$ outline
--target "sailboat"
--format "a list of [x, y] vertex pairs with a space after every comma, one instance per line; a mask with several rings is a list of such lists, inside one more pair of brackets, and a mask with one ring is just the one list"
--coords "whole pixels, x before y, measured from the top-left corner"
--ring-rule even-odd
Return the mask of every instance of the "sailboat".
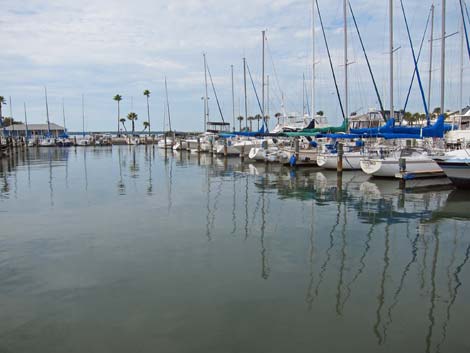
[[[361, 168], [365, 173], [373, 176], [394, 178], [401, 171], [400, 160], [406, 160], [406, 172], [433, 173], [442, 172], [441, 168], [432, 157], [433, 152], [429, 153], [426, 149], [415, 149], [408, 148], [391, 151], [389, 154], [365, 158], [360, 162]], [[425, 127], [388, 127], [385, 132], [381, 131], [381, 135], [386, 138], [403, 138], [418, 139], [427, 137], [434, 138], [443, 138], [444, 132], [451, 127], [444, 125], [444, 115], [439, 116], [434, 125], [430, 125], [427, 103], [425, 98], [415, 54], [410, 35], [407, 19], [402, 0], [400, 0], [402, 12], [404, 19], [412, 52], [415, 68], [415, 72], [417, 77], [422, 98], [429, 124]], [[444, 58], [445, 46], [445, 35], [441, 39], [442, 43], [441, 78], [441, 111], [444, 111], [444, 98], [445, 64]], [[393, 0], [390, 0], [390, 32], [391, 42], [393, 39], [393, 20], [392, 16]], [[443, 15], [442, 28], [443, 33], [445, 33], [445, 2], [443, 2], [442, 17]], [[391, 80], [393, 77], [393, 56], [391, 56]], [[393, 92], [393, 79], [391, 82], [391, 92]], [[393, 41], [390, 46], [393, 50]], [[393, 112], [393, 99], [391, 104]]]
[[64, 100], [63, 98], [62, 103], [63, 120], [64, 132], [58, 137], [57, 142], [57, 146], [62, 147], [69, 147], [73, 145], [73, 144], [68, 135], [66, 132], [66, 124], [65, 107]]
[[470, 189], [470, 149], [460, 149], [462, 150], [457, 150], [446, 153], [445, 156], [436, 158], [435, 160], [439, 166], [443, 170], [446, 175], [453, 183], [457, 188]]
[[47, 93], [47, 89], [45, 86], [45, 94], [46, 112], [47, 122], [48, 132], [46, 136], [42, 139], [39, 142], [39, 146], [44, 147], [52, 147], [56, 146], [56, 142], [55, 138], [52, 137], [50, 127], [50, 123], [48, 105]]
[[[166, 118], [168, 118], [169, 129], [169, 133], [171, 133], [172, 129], [171, 124], [171, 120], [170, 109], [168, 93], [167, 79], [165, 76], [165, 91], [166, 99], [164, 113], [164, 131], [165, 129]], [[172, 149], [174, 142], [172, 137], [166, 136], [165, 138], [160, 140], [157, 145], [158, 148], [163, 149]], [[167, 132], [164, 132], [165, 135], [167, 135]]]
[[89, 146], [92, 144], [92, 140], [90, 136], [86, 136], [85, 131], [85, 119], [84, 100], [84, 96], [82, 93], [82, 138], [77, 141], [77, 146], [81, 146], [84, 147]]

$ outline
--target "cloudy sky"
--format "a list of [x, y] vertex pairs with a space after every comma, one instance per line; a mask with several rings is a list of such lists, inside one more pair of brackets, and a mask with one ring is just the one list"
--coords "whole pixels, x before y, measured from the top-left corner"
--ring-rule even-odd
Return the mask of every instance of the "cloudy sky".
[[[134, 110], [139, 116], [139, 129], [146, 116], [144, 89], [151, 90], [150, 108], [153, 131], [163, 127], [164, 94], [164, 77], [167, 76], [173, 129], [182, 130], [202, 129], [204, 83], [203, 52], [207, 53], [208, 62], [226, 120], [232, 121], [230, 65], [235, 65], [235, 111], [243, 113], [243, 82], [242, 57], [246, 56], [257, 90], [261, 91], [261, 30], [267, 29], [266, 73], [270, 76], [270, 114], [280, 111], [282, 94], [288, 112], [302, 112], [302, 75], [306, 74], [308, 86], [311, 78], [311, 0], [241, 0], [237, 1], [209, 0], [90, 0], [70, 1], [24, 0], [16, 2], [1, 0], [0, 35], [2, 39], [0, 61], [0, 95], [12, 99], [13, 116], [18, 120], [24, 120], [23, 101], [27, 104], [29, 122], [45, 122], [44, 86], [48, 87], [51, 121], [62, 123], [62, 98], [65, 102], [68, 129], [74, 131], [81, 130], [81, 94], [85, 97], [86, 130], [115, 130], [117, 117], [116, 103], [111, 98], [118, 93], [123, 96], [122, 115]], [[389, 107], [388, 76], [388, 0], [351, 0], [384, 102]], [[355, 30], [349, 17], [350, 87], [351, 110], [360, 112], [378, 106]], [[332, 123], [338, 123], [341, 117], [317, 16], [316, 36], [317, 48], [316, 107], [325, 111]], [[402, 47], [395, 53], [395, 105], [402, 108], [413, 69], [411, 53], [398, 0], [394, 12], [396, 47]], [[319, 0], [341, 90], [343, 93], [343, 39], [342, 0]], [[460, 37], [456, 34], [447, 40], [446, 97], [447, 109], [458, 109]], [[415, 46], [419, 46], [431, 4], [430, 0], [404, 0]], [[439, 42], [434, 43], [432, 95], [431, 106], [435, 108], [439, 100]], [[448, 1], [447, 21], [449, 34], [458, 31], [460, 18], [458, 0]], [[429, 45], [426, 39], [420, 63], [425, 90], [428, 86]], [[423, 111], [417, 84], [412, 92], [409, 110]], [[251, 83], [248, 90], [249, 115], [259, 114]], [[464, 57], [464, 103], [468, 104], [468, 57]], [[213, 95], [210, 91], [210, 120], [221, 120]], [[436, 1], [435, 38], [440, 36], [441, 3]], [[6, 106], [4, 115], [9, 115], [10, 106]]]

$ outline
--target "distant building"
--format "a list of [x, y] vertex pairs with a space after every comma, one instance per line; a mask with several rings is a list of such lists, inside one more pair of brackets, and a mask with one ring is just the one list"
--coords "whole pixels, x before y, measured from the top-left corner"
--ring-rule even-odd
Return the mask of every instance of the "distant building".
[[458, 126], [459, 129], [466, 130], [470, 129], [470, 106], [466, 106], [466, 107], [462, 109], [462, 113], [461, 114], [459, 109], [459, 111], [452, 112], [448, 112], [446, 115], [446, 123], [450, 124], [454, 124]]
[[[5, 137], [11, 136], [12, 137], [24, 137], [26, 134], [26, 124], [17, 124], [3, 128], [0, 128], [0, 134]], [[44, 136], [48, 134], [48, 124], [28, 124], [28, 132], [29, 136]], [[57, 137], [65, 133], [65, 129], [61, 126], [54, 123], [50, 123], [50, 131], [51, 135]]]

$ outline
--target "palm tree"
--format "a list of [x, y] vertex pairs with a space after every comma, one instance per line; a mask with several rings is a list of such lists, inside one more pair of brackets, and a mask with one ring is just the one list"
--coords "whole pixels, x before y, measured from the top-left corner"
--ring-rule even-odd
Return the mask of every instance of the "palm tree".
[[2, 105], [6, 104], [6, 101], [4, 97], [2, 96], [0, 96], [0, 119], [1, 121], [3, 117], [2, 112]]
[[239, 131], [242, 131], [242, 122], [244, 119], [244, 117], [242, 116], [238, 116], [237, 119], [239, 122]]
[[254, 117], [252, 116], [250, 116], [246, 119], [249, 121], [250, 127], [250, 131], [252, 131], [252, 122], [254, 119]]
[[414, 124], [414, 123], [419, 121], [421, 116], [421, 114], [419, 113], [414, 113], [412, 116], [411, 120], [412, 124], [413, 126]]
[[[149, 104], [149, 97], [151, 93], [150, 91], [146, 89], [143, 93], [146, 97], [147, 103], [147, 109], [148, 119], [147, 123], [149, 131], [150, 134], [150, 121]], [[144, 122], [144, 126], [146, 125]]]
[[279, 121], [279, 120], [282, 115], [282, 114], [278, 112], [279, 113], [277, 113], [274, 115], [277, 120], [277, 124], [281, 123]]
[[127, 119], [131, 121], [132, 123], [132, 135], [134, 135], [135, 129], [135, 121], [138, 120], [138, 115], [136, 113], [132, 112], [131, 112], [127, 115]]
[[410, 124], [412, 120], [413, 115], [409, 112], [405, 112], [403, 116], [403, 120], [408, 121], [406, 122]]
[[120, 121], [121, 123], [120, 114], [120, 101], [122, 100], [122, 96], [118, 94], [113, 97], [113, 99], [117, 102], [118, 108], [118, 117], [117, 134], [119, 137], [119, 131], [120, 131], [119, 127]]
[[266, 115], [264, 119], [266, 124], [267, 129], [268, 127], [268, 123], [270, 119], [270, 116], [268, 115]]
[[256, 121], [257, 119], [257, 128], [259, 131], [260, 127], [260, 120], [262, 120], [262, 116], [259, 114], [257, 114], [254, 118]]
[[143, 131], [145, 131], [148, 127], [150, 132], [150, 123], [146, 121], [144, 121], [143, 124], [144, 127]]
[[126, 119], [125, 118], [121, 118], [120, 121], [120, 123], [122, 123], [124, 129], [127, 133], [127, 129], [125, 125]]

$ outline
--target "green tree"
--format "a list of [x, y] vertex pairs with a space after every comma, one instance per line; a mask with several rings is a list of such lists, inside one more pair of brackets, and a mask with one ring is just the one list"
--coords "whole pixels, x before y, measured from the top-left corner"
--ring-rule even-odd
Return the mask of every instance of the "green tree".
[[119, 126], [121, 121], [120, 116], [120, 101], [122, 100], [122, 96], [118, 94], [114, 96], [113, 99], [114, 100], [117, 102], [118, 110], [117, 128], [117, 134], [119, 137], [119, 133], [120, 129]]
[[143, 124], [144, 128], [143, 131], [145, 131], [145, 130], [150, 128], [150, 125], [148, 121], [144, 121]]
[[441, 113], [441, 108], [439, 107], [437, 107], [433, 109], [433, 113], [432, 114], [436, 116], [440, 115]]
[[[147, 112], [148, 118], [147, 123], [149, 132], [149, 134], [151, 129], [150, 126], [151, 126], [150, 121], [149, 101], [149, 98], [151, 93], [148, 89], [144, 90], [143, 95], [146, 96], [147, 106]], [[144, 122], [144, 126], [146, 125]]]
[[250, 127], [250, 131], [252, 131], [252, 123], [254, 119], [254, 117], [252, 116], [250, 116], [246, 119], [249, 121]]
[[281, 113], [277, 112], [274, 116], [277, 120], [277, 124], [278, 124], [280, 123], [280, 119], [282, 115]]
[[0, 125], [4, 125], [2, 126], [5, 127], [3, 119], [2, 108], [3, 105], [6, 105], [6, 101], [4, 97], [2, 96], [0, 96]]
[[127, 129], [125, 125], [126, 120], [125, 118], [121, 118], [120, 121], [120, 122], [123, 126], [124, 129], [127, 133]]
[[131, 112], [127, 115], [127, 119], [131, 121], [132, 125], [132, 135], [134, 135], [135, 131], [135, 121], [138, 120], [138, 115], [136, 113], [132, 112]]
[[416, 112], [416, 113], [413, 114], [411, 120], [411, 125], [413, 125], [420, 120], [421, 114]]
[[259, 131], [260, 127], [260, 120], [262, 120], [263, 119], [261, 115], [259, 114], [257, 114], [254, 118], [256, 121], [257, 119], [257, 128]]
[[324, 112], [321, 110], [320, 110], [315, 114], [321, 117], [325, 116], [324, 115]]
[[412, 114], [409, 112], [405, 112], [403, 116], [403, 120], [404, 120], [408, 123], [410, 124], [412, 120]]
[[239, 131], [242, 131], [242, 122], [244, 119], [244, 117], [242, 116], [238, 116], [237, 119], [239, 122]]

